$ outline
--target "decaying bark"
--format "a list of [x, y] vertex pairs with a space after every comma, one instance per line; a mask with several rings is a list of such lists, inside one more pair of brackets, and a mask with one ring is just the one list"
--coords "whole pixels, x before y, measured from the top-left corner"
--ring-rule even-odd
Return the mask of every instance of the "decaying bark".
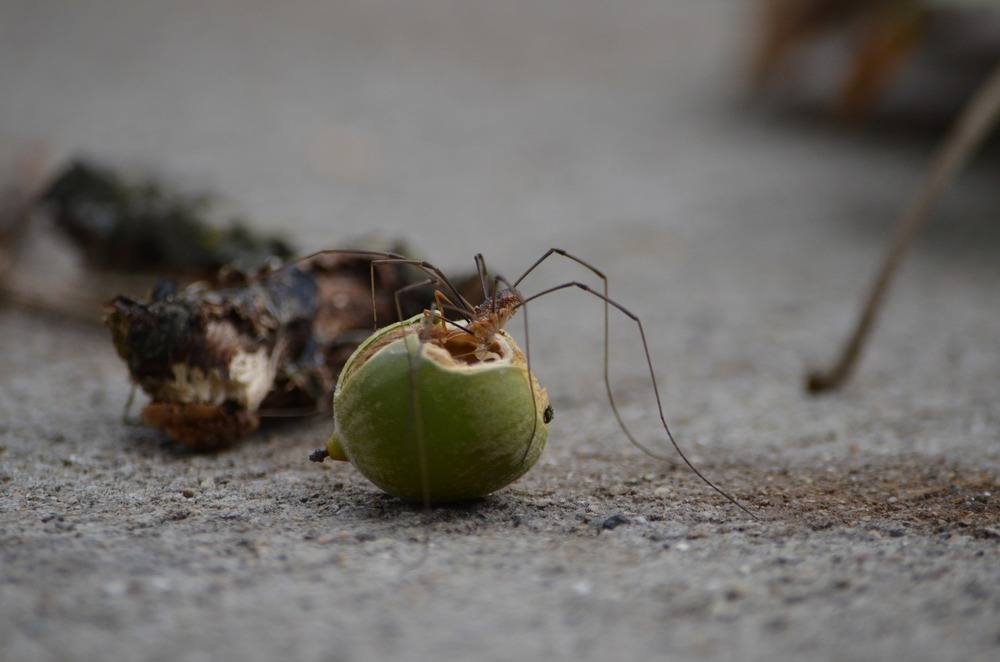
[[[69, 162], [50, 178], [42, 176], [43, 155], [32, 152], [18, 164], [8, 190], [0, 191], [0, 300], [75, 318], [94, 321], [108, 291], [69, 286], [60, 292], [7, 279], [16, 267], [15, 255], [34, 212], [40, 212], [79, 249], [93, 273], [122, 275], [124, 289], [153, 274], [170, 274], [188, 285], [162, 280], [145, 299], [119, 295], [104, 306], [104, 320], [135, 384], [151, 397], [142, 418], [182, 443], [197, 449], [220, 448], [256, 430], [262, 417], [296, 417], [328, 410], [338, 372], [356, 345], [373, 331], [370, 257], [331, 252], [285, 266], [279, 263], [295, 251], [286, 240], [253, 231], [237, 217], [219, 225], [211, 194], [192, 195], [156, 178], [139, 176], [79, 157]], [[433, 304], [433, 287], [414, 285], [425, 281], [428, 275], [408, 265], [382, 263], [375, 270], [375, 312], [380, 325], [398, 320], [394, 292], [413, 284], [401, 294], [402, 312], [408, 317]], [[463, 297], [475, 303], [483, 297], [478, 276], [457, 281]], [[388, 249], [395, 253], [409, 252], [401, 245], [368, 239], [366, 248]], [[251, 274], [239, 270], [249, 265], [268, 264], [272, 265]]]
[[[351, 352], [372, 330], [370, 258], [326, 254], [304, 262], [248, 276], [238, 272], [224, 273], [215, 284], [196, 283], [180, 290], [167, 282], [155, 288], [147, 302], [119, 295], [107, 305], [105, 319], [119, 355], [126, 361], [132, 379], [153, 401], [142, 411], [145, 422], [165, 430], [172, 438], [196, 449], [220, 448], [257, 429], [262, 414], [290, 416], [328, 408], [336, 376]], [[393, 292], [425, 277], [408, 267], [394, 264], [376, 265], [376, 310], [380, 324], [390, 323], [398, 318]], [[404, 315], [414, 315], [432, 302], [432, 287], [410, 289], [403, 300]]]

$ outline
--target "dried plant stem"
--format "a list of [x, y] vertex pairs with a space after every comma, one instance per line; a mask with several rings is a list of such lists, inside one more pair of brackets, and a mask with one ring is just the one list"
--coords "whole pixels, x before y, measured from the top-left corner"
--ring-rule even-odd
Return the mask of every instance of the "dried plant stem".
[[818, 393], [838, 388], [849, 378], [855, 368], [893, 278], [913, 240], [929, 219], [936, 201], [983, 142], [1000, 117], [1000, 64], [968, 103], [938, 150], [930, 169], [915, 198], [896, 224], [881, 266], [868, 294], [855, 328], [842, 350], [837, 360], [829, 370], [809, 373], [807, 380], [807, 391]]

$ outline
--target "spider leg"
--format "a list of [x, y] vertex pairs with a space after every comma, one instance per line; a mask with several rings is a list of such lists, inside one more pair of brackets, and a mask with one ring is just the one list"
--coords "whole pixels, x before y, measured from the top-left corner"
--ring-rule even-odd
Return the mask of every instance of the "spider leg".
[[346, 249], [326, 249], [312, 253], [283, 265], [276, 271], [269, 274], [278, 273], [284, 270], [301, 266], [313, 260], [329, 255], [338, 255], [352, 257], [370, 258], [374, 261], [382, 261], [389, 263], [408, 264], [435, 278], [437, 282], [445, 286], [471, 313], [472, 305], [465, 299], [454, 285], [438, 267], [426, 261], [412, 259], [395, 252]]
[[[522, 465], [526, 461], [533, 446], [533, 442], [537, 431], [538, 417], [538, 406], [535, 394], [535, 387], [531, 369], [530, 342], [529, 326], [527, 308], [522, 297], [518, 294], [521, 303], [517, 306], [523, 309], [524, 330], [525, 338], [525, 353], [527, 376], [533, 410], [531, 433], [520, 461]], [[494, 302], [498, 284], [502, 282], [511, 291], [516, 293], [514, 286], [501, 275], [496, 275], [493, 280]]]
[[[374, 330], [378, 328], [376, 301], [376, 297], [375, 274], [376, 264], [384, 263], [384, 260], [373, 260], [370, 264], [371, 288], [371, 295]], [[432, 277], [419, 282], [410, 284], [398, 289], [394, 295], [397, 296], [405, 292], [430, 285], [434, 285], [439, 282], [436, 278]]]
[[550, 248], [527, 269], [514, 283], [515, 287], [544, 262], [553, 256], [560, 256], [575, 262], [590, 271], [602, 281], [603, 289], [603, 296], [599, 295], [603, 302], [604, 315], [603, 326], [603, 378], [607, 397], [614, 416], [619, 427], [632, 444], [641, 449], [642, 445], [637, 440], [626, 424], [615, 400], [610, 380], [610, 312], [609, 281], [605, 274], [587, 261], [560, 248]]
[[[411, 334], [404, 333], [403, 339], [407, 352], [408, 369], [410, 384], [410, 410], [421, 485], [421, 499], [424, 516], [424, 532], [421, 557], [415, 562], [404, 566], [403, 573], [421, 566], [429, 556], [430, 534], [431, 496], [429, 466], [419, 399], [417, 366], [414, 358], [421, 355], [422, 345], [421, 334], [417, 331]], [[410, 286], [405, 286], [394, 293], [398, 319], [400, 323], [404, 322], [400, 294]], [[416, 351], [411, 350], [409, 338], [412, 334], [416, 339]], [[435, 312], [433, 304], [430, 312], [433, 316]]]
[[475, 257], [475, 262], [482, 288], [484, 301], [488, 300], [490, 296], [487, 286], [488, 273], [483, 255], [479, 252]]
[[[660, 420], [670, 442], [683, 461], [703, 482], [754, 519], [760, 519], [745, 506], [706, 477], [702, 472], [697, 469], [684, 453], [676, 441], [670, 429], [664, 412], [646, 336], [643, 325], [639, 317], [620, 304], [600, 293], [583, 283], [576, 281], [572, 281], [548, 288], [529, 297], [522, 299], [518, 307], [522, 307], [531, 301], [555, 292], [571, 288], [578, 288], [599, 298], [625, 315], [637, 325], [654, 393]], [[627, 436], [632, 444], [649, 456], [661, 460], [669, 461], [669, 458], [651, 450], [626, 431]]]
[[471, 304], [451, 282], [440, 269], [425, 261], [396, 257], [389, 257], [387, 258], [377, 258], [372, 261], [373, 265], [377, 263], [410, 265], [421, 270], [430, 275], [440, 284], [446, 287], [459, 303], [471, 313], [474, 309]]

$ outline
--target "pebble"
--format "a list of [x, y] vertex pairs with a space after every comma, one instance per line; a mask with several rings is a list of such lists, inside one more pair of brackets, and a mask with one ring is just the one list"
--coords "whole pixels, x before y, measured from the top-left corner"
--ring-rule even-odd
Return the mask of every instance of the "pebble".
[[612, 530], [622, 525], [629, 523], [629, 520], [621, 514], [616, 513], [604, 519], [601, 525], [602, 529], [607, 530]]

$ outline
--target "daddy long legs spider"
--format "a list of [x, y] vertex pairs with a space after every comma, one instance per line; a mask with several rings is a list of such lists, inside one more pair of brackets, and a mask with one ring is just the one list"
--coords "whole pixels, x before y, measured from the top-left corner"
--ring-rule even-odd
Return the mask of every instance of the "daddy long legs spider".
[[[708, 478], [692, 463], [675, 439], [666, 418], [644, 326], [639, 317], [608, 295], [608, 277], [588, 262], [562, 249], [552, 247], [512, 282], [498, 275], [490, 277], [482, 254], [474, 256], [483, 292], [483, 303], [473, 306], [439, 268], [428, 262], [393, 253], [339, 251], [370, 257], [373, 289], [376, 269], [382, 264], [406, 264], [425, 273], [428, 279], [399, 289], [394, 293], [399, 321], [394, 331], [377, 341], [366, 341], [355, 355], [362, 364], [387, 346], [390, 341], [403, 340], [410, 392], [408, 407], [411, 432], [416, 449], [420, 489], [418, 499], [429, 505], [435, 491], [429, 481], [428, 446], [421, 401], [426, 396], [418, 384], [421, 372], [417, 364], [422, 352], [431, 351], [458, 365], [478, 365], [500, 362], [509, 350], [503, 346], [504, 328], [516, 313], [522, 312], [525, 338], [524, 367], [531, 409], [529, 433], [519, 438], [517, 461], [524, 471], [511, 471], [511, 479], [487, 491], [499, 488], [521, 475], [537, 457], [536, 438], [541, 403], [545, 405], [541, 418], [543, 425], [551, 420], [551, 408], [547, 406], [547, 397], [539, 398], [538, 385], [530, 370], [530, 338], [527, 312], [529, 303], [561, 291], [575, 289], [600, 300], [604, 309], [603, 376], [607, 397], [617, 423], [631, 444], [647, 455], [658, 460], [672, 461], [668, 456], [639, 441], [629, 428], [621, 414], [610, 381], [609, 338], [611, 310], [617, 311], [635, 324], [654, 394], [658, 419], [670, 444], [686, 466], [709, 487], [752, 518], [758, 517], [739, 501]], [[525, 297], [517, 289], [541, 264], [553, 257], [561, 257], [577, 263], [602, 281], [602, 292], [583, 282], [574, 280], [551, 286]], [[404, 321], [400, 298], [409, 288], [435, 286], [435, 303], [418, 318]], [[345, 382], [354, 377], [350, 360], [338, 384], [338, 393]], [[380, 407], [383, 403], [354, 400], [353, 405]], [[345, 460], [349, 454], [334, 447], [334, 454]], [[312, 459], [321, 460], [329, 453], [319, 451]]]

